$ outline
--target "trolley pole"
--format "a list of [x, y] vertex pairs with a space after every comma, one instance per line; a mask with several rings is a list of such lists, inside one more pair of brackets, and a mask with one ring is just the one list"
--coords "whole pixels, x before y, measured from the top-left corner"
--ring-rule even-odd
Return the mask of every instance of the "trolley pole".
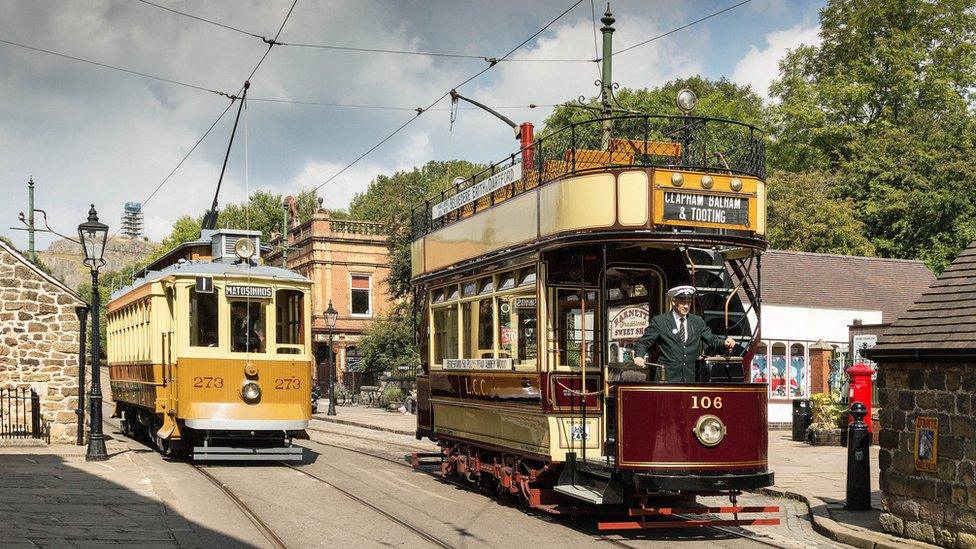
[[28, 184], [28, 255], [31, 261], [35, 263], [37, 262], [35, 247], [35, 222], [34, 199], [34, 192], [35, 184], [31, 175]]
[[857, 511], [869, 510], [871, 506], [870, 461], [869, 454], [870, 433], [866, 424], [863, 420], [867, 412], [866, 406], [859, 401], [853, 403], [850, 408], [850, 414], [855, 418], [848, 428], [848, 448], [846, 498], [846, 509]]
[[611, 112], [610, 97], [612, 93], [612, 57], [613, 53], [612, 42], [612, 35], [615, 30], [612, 25], [615, 21], [610, 10], [610, 6], [608, 1], [607, 9], [600, 21], [605, 25], [601, 28], [603, 41], [601, 84], [601, 99], [603, 120], [602, 124], [603, 132], [602, 144], [604, 150], [609, 150], [612, 123], [609, 119]]

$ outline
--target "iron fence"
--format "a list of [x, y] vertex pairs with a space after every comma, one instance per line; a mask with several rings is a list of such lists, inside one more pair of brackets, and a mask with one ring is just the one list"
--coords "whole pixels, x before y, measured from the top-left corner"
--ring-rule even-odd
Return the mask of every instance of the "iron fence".
[[[765, 178], [765, 137], [762, 131], [750, 125], [722, 119], [676, 116], [627, 114], [578, 122], [542, 136], [538, 140], [429, 199], [412, 211], [412, 237], [417, 238], [491, 206], [497, 201], [507, 199], [559, 178], [617, 167], [656, 167], [750, 176]], [[467, 201], [436, 218], [431, 211], [433, 207], [520, 163], [522, 176], [471, 201]]]
[[0, 388], [0, 439], [22, 439], [29, 438], [50, 440], [49, 422], [43, 420], [41, 414], [40, 397], [31, 387], [10, 388]]

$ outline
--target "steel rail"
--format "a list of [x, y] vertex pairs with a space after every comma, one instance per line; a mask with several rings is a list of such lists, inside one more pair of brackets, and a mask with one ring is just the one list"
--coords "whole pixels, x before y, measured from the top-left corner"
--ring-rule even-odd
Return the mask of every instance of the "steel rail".
[[409, 530], [425, 540], [439, 547], [447, 549], [454, 549], [455, 546], [423, 530], [409, 522], [396, 516], [391, 513], [340, 487], [299, 467], [286, 462], [278, 462], [282, 465], [320, 482], [338, 491], [350, 499], [374, 511], [401, 526]]
[[200, 473], [225, 494], [242, 512], [249, 520], [274, 547], [280, 549], [286, 549], [289, 547], [277, 535], [270, 526], [266, 523], [235, 493], [224, 483], [218, 479], [199, 465], [189, 464]]

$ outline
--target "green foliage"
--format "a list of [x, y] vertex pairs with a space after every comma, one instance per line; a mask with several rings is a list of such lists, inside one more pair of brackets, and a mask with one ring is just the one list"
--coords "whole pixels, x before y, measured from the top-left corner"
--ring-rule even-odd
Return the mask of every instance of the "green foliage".
[[399, 386], [395, 385], [388, 385], [382, 392], [380, 396], [380, 401], [384, 406], [393, 403], [403, 402], [404, 398], [403, 392]]
[[410, 234], [411, 210], [426, 199], [448, 188], [456, 177], [469, 177], [485, 167], [464, 160], [430, 161], [422, 167], [407, 171], [400, 171], [391, 176], [381, 175], [374, 179], [365, 191], [354, 196], [349, 207], [350, 218], [386, 223], [389, 231], [388, 245], [390, 252], [391, 270], [387, 283], [393, 297], [400, 298], [410, 294]]
[[181, 244], [199, 239], [201, 234], [201, 227], [202, 217], [194, 218], [188, 215], [182, 215], [174, 224], [170, 234], [162, 240], [161, 244], [152, 255], [149, 259], [149, 262], [153, 261]]
[[890, 2], [882, 0], [833, 0], [821, 12], [821, 46], [803, 46], [789, 53], [780, 63], [780, 77], [770, 88], [778, 102], [770, 109], [769, 120], [774, 136], [769, 151], [771, 165], [790, 172], [823, 171], [837, 174], [836, 195], [854, 200], [854, 210], [879, 255], [923, 259], [938, 271], [974, 236], [971, 220], [976, 209], [976, 175], [970, 167], [976, 152], [976, 122], [973, 113], [976, 78], [976, 3], [972, 0], [941, 0], [929, 2]]
[[810, 397], [811, 403], [812, 421], [809, 428], [813, 430], [827, 430], [837, 428], [843, 412], [836, 397], [833, 393], [815, 393]]
[[395, 374], [400, 371], [401, 366], [406, 367], [407, 371], [414, 372], [420, 365], [419, 353], [414, 342], [414, 333], [409, 303], [399, 303], [392, 311], [389, 317], [372, 323], [365, 331], [359, 345], [361, 356], [360, 364], [364, 371], [391, 371]]
[[836, 196], [836, 178], [816, 172], [798, 173], [775, 172], [767, 179], [767, 204], [768, 238], [771, 248], [796, 251], [874, 256], [874, 247], [864, 234], [864, 224], [856, 218], [853, 201]]
[[[257, 230], [262, 232], [262, 241], [269, 241], [272, 233], [281, 233], [284, 218], [283, 195], [260, 190], [252, 193], [247, 202], [226, 205], [219, 213], [217, 224], [218, 228], [229, 228]], [[297, 202], [299, 223], [309, 220], [318, 207], [317, 196], [315, 190], [303, 190], [295, 196]]]

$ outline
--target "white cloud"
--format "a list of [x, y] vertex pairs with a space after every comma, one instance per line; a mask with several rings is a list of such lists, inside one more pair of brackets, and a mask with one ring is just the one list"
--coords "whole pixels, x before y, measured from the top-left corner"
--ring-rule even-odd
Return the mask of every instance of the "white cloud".
[[789, 29], [772, 32], [766, 35], [765, 39], [766, 47], [762, 50], [753, 45], [746, 54], [736, 65], [732, 75], [732, 80], [739, 84], [748, 85], [759, 95], [765, 99], [769, 99], [768, 90], [770, 83], [779, 76], [779, 62], [788, 51], [802, 45], [816, 46], [820, 44], [819, 25], [809, 26], [797, 25]]

